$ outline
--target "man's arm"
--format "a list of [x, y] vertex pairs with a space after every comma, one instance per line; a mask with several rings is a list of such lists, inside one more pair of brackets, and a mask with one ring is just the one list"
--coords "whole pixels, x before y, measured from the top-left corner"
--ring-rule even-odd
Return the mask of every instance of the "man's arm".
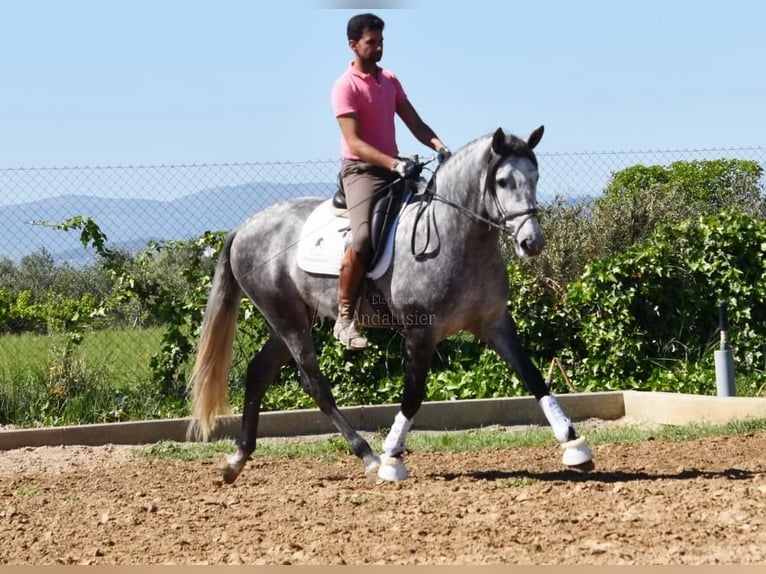
[[403, 99], [397, 106], [397, 113], [416, 139], [426, 146], [431, 148], [436, 151], [446, 147], [431, 128], [424, 122], [408, 99]]

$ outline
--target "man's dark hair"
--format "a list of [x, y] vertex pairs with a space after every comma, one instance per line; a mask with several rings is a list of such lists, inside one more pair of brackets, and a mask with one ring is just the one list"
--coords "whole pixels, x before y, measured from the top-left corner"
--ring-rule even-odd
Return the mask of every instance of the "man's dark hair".
[[385, 25], [383, 20], [374, 14], [370, 13], [354, 15], [348, 22], [347, 27], [347, 35], [349, 42], [350, 40], [359, 41], [364, 34], [366, 30], [378, 30], [382, 31]]

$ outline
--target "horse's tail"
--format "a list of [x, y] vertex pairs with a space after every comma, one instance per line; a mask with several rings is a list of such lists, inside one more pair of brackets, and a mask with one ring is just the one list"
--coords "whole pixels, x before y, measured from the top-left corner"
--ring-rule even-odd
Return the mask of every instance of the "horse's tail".
[[232, 272], [230, 257], [231, 245], [236, 233], [231, 233], [227, 238], [219, 255], [211, 288], [203, 318], [195, 363], [189, 383], [191, 389], [192, 409], [192, 421], [187, 435], [207, 440], [215, 424], [215, 415], [228, 413], [230, 409], [228, 397], [228, 375], [231, 363], [233, 343], [237, 325], [238, 314], [242, 292]]

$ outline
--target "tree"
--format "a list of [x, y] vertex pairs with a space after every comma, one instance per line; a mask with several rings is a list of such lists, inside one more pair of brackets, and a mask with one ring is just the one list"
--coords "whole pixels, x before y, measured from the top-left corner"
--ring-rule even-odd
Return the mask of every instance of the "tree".
[[41, 300], [49, 290], [54, 281], [55, 267], [55, 260], [49, 251], [44, 246], [37, 251], [23, 257], [21, 260], [18, 277], [19, 282], [24, 288], [32, 293], [35, 300]]
[[594, 229], [600, 230], [600, 249], [595, 250], [597, 257], [614, 255], [649, 236], [660, 223], [676, 223], [714, 214], [726, 209], [758, 217], [766, 216], [766, 203], [761, 182], [763, 168], [755, 161], [732, 159], [675, 162], [666, 167], [637, 165], [615, 173], [603, 196], [596, 201], [592, 214]]

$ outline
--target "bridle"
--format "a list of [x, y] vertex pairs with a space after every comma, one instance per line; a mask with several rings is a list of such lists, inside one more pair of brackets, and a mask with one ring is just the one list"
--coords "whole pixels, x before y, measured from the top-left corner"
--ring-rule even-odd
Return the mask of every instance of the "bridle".
[[[504, 210], [497, 196], [495, 181], [497, 171], [501, 164], [516, 153], [510, 151], [499, 155], [490, 149], [483, 192], [484, 202], [489, 195], [492, 199], [501, 217], [496, 221], [483, 216], [437, 193], [436, 188], [436, 176], [439, 169], [435, 170], [422, 195], [415, 218], [411, 239], [411, 252], [417, 261], [425, 258], [427, 249], [430, 242], [431, 228], [430, 220], [427, 220], [426, 241], [425, 246], [420, 253], [416, 253], [415, 246], [416, 234], [419, 220], [434, 200], [439, 201], [454, 208], [461, 213], [474, 220], [484, 224], [490, 228], [509, 235], [515, 239], [517, 233], [528, 219], [538, 215], [538, 210], [536, 206], [522, 210], [508, 212]], [[507, 224], [518, 217], [526, 217], [515, 229]]]
[[497, 210], [501, 216], [498, 224], [493, 223], [493, 226], [511, 235], [515, 238], [516, 231], [509, 231], [508, 223], [514, 219], [526, 216], [520, 225], [516, 226], [518, 231], [529, 218], [538, 215], [538, 211], [536, 206], [522, 210], [507, 212], [504, 210], [497, 196], [496, 187], [496, 174], [501, 164], [514, 154], [513, 153], [497, 154], [491, 150], [490, 151], [485, 179], [484, 193], [484, 197], [491, 196]]

